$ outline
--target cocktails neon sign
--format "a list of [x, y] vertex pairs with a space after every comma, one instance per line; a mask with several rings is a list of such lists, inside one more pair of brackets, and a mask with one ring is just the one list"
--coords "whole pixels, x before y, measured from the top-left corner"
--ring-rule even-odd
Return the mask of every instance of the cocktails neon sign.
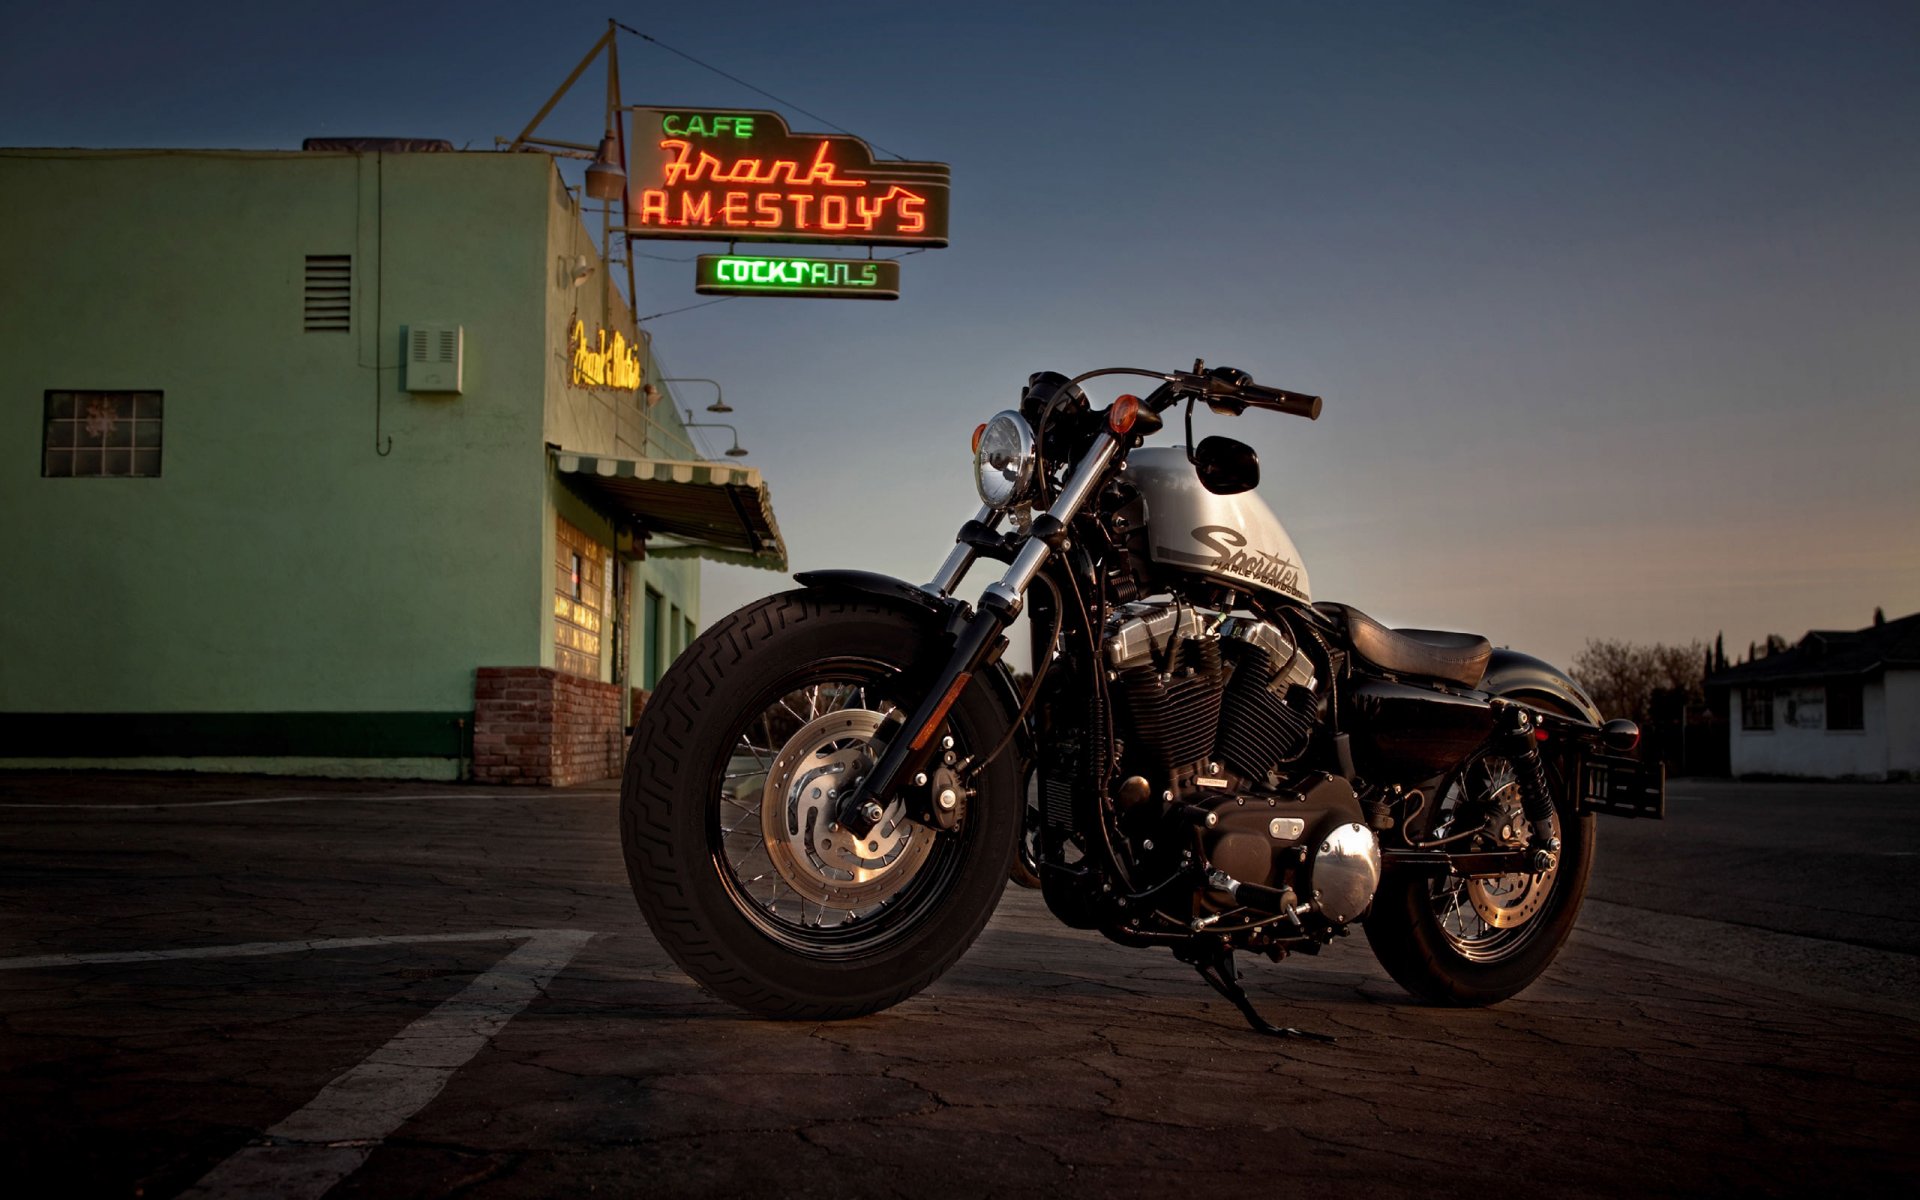
[[807, 258], [796, 257], [772, 258], [725, 255], [702, 255], [697, 258], [696, 292], [702, 294], [755, 295], [893, 300], [899, 299], [899, 263], [886, 261]]
[[627, 232], [636, 237], [739, 241], [946, 246], [950, 168], [940, 163], [876, 162], [870, 145], [845, 135], [794, 134], [777, 112], [644, 107], [632, 109], [635, 126]]

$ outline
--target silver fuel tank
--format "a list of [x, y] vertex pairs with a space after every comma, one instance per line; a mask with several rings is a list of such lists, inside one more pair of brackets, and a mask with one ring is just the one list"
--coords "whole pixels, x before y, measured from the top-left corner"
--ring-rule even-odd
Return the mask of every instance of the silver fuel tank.
[[1269, 507], [1253, 492], [1221, 497], [1204, 489], [1182, 446], [1137, 449], [1128, 458], [1126, 476], [1145, 497], [1150, 556], [1153, 561], [1216, 578], [1237, 586], [1257, 588], [1305, 603], [1311, 603], [1308, 576], [1295, 545]]

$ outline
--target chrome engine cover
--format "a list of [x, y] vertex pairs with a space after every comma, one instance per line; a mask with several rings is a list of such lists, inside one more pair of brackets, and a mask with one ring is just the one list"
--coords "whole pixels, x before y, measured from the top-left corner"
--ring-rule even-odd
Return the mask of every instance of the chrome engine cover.
[[1381, 857], [1377, 838], [1366, 825], [1355, 822], [1338, 826], [1325, 835], [1311, 853], [1306, 866], [1307, 894], [1314, 909], [1335, 925], [1343, 925], [1358, 919], [1368, 910], [1381, 878]]
[[1283, 629], [1271, 623], [1244, 616], [1229, 617], [1220, 628], [1223, 637], [1244, 642], [1265, 652], [1275, 672], [1267, 684], [1269, 690], [1283, 695], [1292, 687], [1303, 687], [1311, 691], [1316, 683], [1312, 661], [1300, 651], [1293, 638]]
[[1136, 602], [1120, 609], [1109, 620], [1105, 651], [1109, 668], [1114, 671], [1155, 664], [1156, 658], [1164, 656], [1172, 640], [1186, 641], [1206, 635], [1208, 621], [1218, 615], [1188, 605]]

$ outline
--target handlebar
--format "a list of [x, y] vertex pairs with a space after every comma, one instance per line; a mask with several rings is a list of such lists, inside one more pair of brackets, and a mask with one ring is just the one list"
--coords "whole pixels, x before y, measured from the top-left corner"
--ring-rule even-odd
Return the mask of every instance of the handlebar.
[[1217, 367], [1203, 372], [1176, 372], [1164, 377], [1167, 381], [1146, 403], [1156, 413], [1183, 399], [1203, 400], [1217, 412], [1239, 415], [1248, 408], [1260, 408], [1315, 420], [1321, 415], [1322, 397], [1254, 384], [1248, 373], [1233, 368]]
[[1322, 397], [1279, 389], [1249, 384], [1242, 387], [1240, 394], [1247, 402], [1250, 407], [1258, 407], [1315, 420], [1320, 414], [1323, 402]]

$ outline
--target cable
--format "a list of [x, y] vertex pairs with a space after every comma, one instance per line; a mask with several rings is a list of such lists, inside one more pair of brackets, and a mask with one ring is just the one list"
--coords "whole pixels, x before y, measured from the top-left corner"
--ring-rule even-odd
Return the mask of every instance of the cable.
[[1048, 587], [1054, 602], [1054, 621], [1052, 630], [1040, 662], [1036, 664], [1036, 669], [1027, 694], [1007, 731], [993, 749], [973, 767], [967, 776], [968, 783], [1006, 750], [1032, 710], [1052, 661], [1054, 644], [1059, 641], [1064, 622], [1064, 601], [1058, 586], [1046, 575], [1038, 575], [1035, 580]]
[[829, 120], [695, 57], [616, 19], [613, 23], [621, 29], [720, 76], [849, 136], [854, 137], [900, 161], [906, 161], [905, 156], [864, 138], [843, 126]]
[[716, 299], [655, 313], [644, 317], [637, 318], [635, 324], [638, 325], [662, 317], [694, 310], [742, 298], [738, 296], [727, 296]]

